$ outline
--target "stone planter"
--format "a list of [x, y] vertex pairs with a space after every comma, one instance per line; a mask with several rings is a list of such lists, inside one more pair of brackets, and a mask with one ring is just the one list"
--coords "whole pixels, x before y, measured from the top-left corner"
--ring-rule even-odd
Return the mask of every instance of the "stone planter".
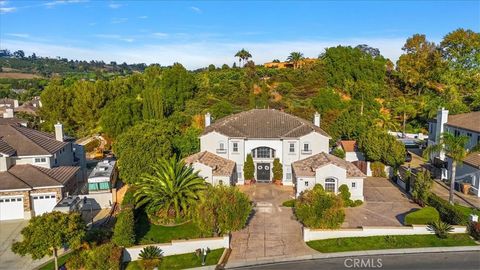
[[282, 180], [275, 180], [273, 181], [275, 185], [282, 185]]

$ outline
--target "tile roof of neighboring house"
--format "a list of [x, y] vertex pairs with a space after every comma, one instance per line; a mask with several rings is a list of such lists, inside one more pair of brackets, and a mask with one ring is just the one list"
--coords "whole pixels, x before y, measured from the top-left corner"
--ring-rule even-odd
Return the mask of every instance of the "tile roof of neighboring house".
[[204, 129], [203, 135], [215, 131], [230, 137], [261, 138], [297, 138], [315, 131], [325, 136], [330, 137], [327, 133], [312, 123], [301, 118], [288, 114], [284, 112], [272, 109], [254, 109], [242, 112], [222, 118], [216, 121]]
[[0, 137], [0, 153], [3, 154], [10, 156], [14, 155], [16, 152], [17, 151], [13, 148], [6, 142]]
[[468, 155], [467, 156], [463, 161], [466, 164], [474, 167], [478, 169], [480, 169], [480, 153], [476, 152], [475, 152]]
[[21, 112], [26, 113], [32, 115], [37, 115], [38, 107], [36, 107], [29, 103], [25, 103], [19, 106], [20, 107], [15, 108], [15, 112]]
[[356, 141], [354, 140], [344, 140], [340, 141], [341, 148], [346, 152], [355, 152], [356, 150]]
[[28, 123], [28, 121], [16, 117], [8, 118], [2, 118], [0, 115], [0, 125], [11, 124], [16, 125], [20, 125], [24, 124], [24, 125]]
[[69, 180], [76, 174], [80, 167], [72, 166], [63, 166], [50, 169], [27, 164], [28, 165], [13, 165], [8, 171], [0, 172], [0, 190], [22, 189], [26, 189], [48, 187], [58, 187], [63, 186], [65, 182]]
[[59, 141], [55, 139], [54, 135], [47, 133], [24, 127], [20, 125], [0, 125], [0, 138], [7, 143], [16, 150], [18, 156], [35, 155], [47, 155], [52, 154], [64, 147], [67, 143]]
[[16, 103], [14, 99], [7, 98], [3, 98], [1, 99], [0, 100], [0, 107], [5, 107], [14, 108], [15, 103]]
[[448, 116], [448, 120], [446, 124], [449, 126], [456, 127], [480, 133], [480, 111], [475, 111], [477, 112], [463, 113], [465, 114], [450, 115]]
[[185, 163], [190, 164], [194, 164], [192, 163], [198, 162], [212, 168], [212, 172], [213, 176], [230, 176], [233, 174], [235, 167], [235, 162], [224, 158], [214, 154], [207, 151], [203, 151], [192, 155], [185, 158]]
[[296, 161], [292, 165], [294, 171], [297, 176], [315, 176], [315, 170], [318, 168], [328, 164], [332, 164], [339, 167], [346, 169], [347, 177], [365, 177], [365, 175], [353, 164], [349, 162], [335, 156], [323, 152], [302, 160]]

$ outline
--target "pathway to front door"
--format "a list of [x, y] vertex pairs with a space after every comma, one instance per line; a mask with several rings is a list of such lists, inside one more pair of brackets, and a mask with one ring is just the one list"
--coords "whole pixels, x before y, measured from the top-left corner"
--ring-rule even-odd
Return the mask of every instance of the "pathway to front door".
[[271, 184], [257, 184], [249, 186], [241, 186], [240, 189], [248, 195], [253, 200], [256, 205], [254, 209], [255, 213], [246, 228], [240, 231], [232, 233], [232, 238], [231, 242], [232, 252], [228, 263], [233, 263], [260, 260], [276, 257], [289, 257], [307, 255], [316, 253], [303, 242], [301, 224], [296, 221], [291, 208], [283, 207], [282, 203], [287, 200], [292, 199], [294, 192], [292, 187], [278, 186]]

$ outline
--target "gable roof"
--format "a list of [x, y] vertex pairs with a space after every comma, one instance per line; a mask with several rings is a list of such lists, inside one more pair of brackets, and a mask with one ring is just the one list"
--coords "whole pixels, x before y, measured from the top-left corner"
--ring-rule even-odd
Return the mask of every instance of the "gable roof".
[[207, 151], [203, 151], [192, 155], [185, 158], [184, 160], [186, 164], [190, 165], [196, 162], [198, 162], [212, 168], [212, 172], [213, 176], [230, 176], [233, 174], [235, 167], [235, 162], [224, 158], [214, 154]]
[[315, 176], [315, 170], [325, 165], [330, 164], [343, 168], [346, 170], [347, 177], [365, 177], [365, 175], [353, 164], [345, 160], [329, 154], [323, 152], [302, 160], [296, 161], [292, 165], [294, 171], [297, 176]]
[[230, 137], [259, 138], [297, 138], [308, 134], [312, 132], [316, 132], [328, 137], [330, 136], [319, 127], [316, 126], [312, 123], [301, 118], [273, 109], [253, 109], [251, 110], [242, 112], [225, 117], [218, 120], [204, 129], [203, 135], [215, 131]]
[[449, 115], [448, 118], [446, 125], [460, 128], [480, 133], [480, 111], [475, 111], [477, 112], [472, 112], [468, 113], [453, 115]]
[[0, 172], [0, 190], [21, 189], [27, 189], [47, 187], [61, 187], [76, 174], [79, 169], [77, 166], [63, 166], [50, 169], [27, 164], [25, 165], [13, 165], [8, 171]]
[[342, 140], [341, 142], [340, 140], [340, 145], [345, 152], [356, 152], [356, 141], [354, 140]]
[[474, 167], [475, 168], [480, 169], [480, 153], [476, 152], [473, 152], [466, 156], [466, 158], [462, 161], [466, 164]]
[[6, 154], [4, 155], [10, 156], [14, 155], [16, 152], [17, 151], [13, 148], [6, 142], [0, 137], [0, 154]]
[[0, 138], [14, 149], [15, 149], [18, 156], [37, 155], [48, 155], [56, 152], [68, 144], [65, 142], [57, 141], [53, 135], [48, 133], [39, 131], [18, 125], [8, 124], [6, 125], [0, 125]]

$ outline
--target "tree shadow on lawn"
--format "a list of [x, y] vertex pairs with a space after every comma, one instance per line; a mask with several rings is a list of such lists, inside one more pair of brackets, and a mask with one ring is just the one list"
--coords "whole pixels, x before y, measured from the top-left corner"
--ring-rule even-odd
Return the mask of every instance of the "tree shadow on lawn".
[[405, 225], [405, 216], [411, 213], [421, 209], [420, 207], [418, 208], [411, 208], [409, 211], [396, 215], [396, 219], [403, 225]]
[[136, 220], [135, 225], [136, 223], [135, 229], [136, 243], [139, 243], [151, 229], [151, 225], [149, 221], [148, 217], [144, 210], [145, 209], [138, 209], [136, 212]]

